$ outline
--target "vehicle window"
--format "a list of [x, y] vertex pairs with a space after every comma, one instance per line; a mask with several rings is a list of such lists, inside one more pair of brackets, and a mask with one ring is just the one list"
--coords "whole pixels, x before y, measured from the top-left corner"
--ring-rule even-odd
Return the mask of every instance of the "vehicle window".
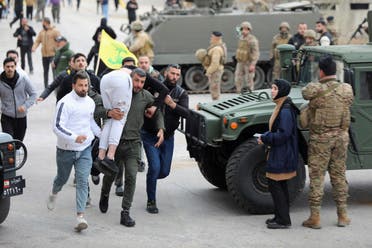
[[[301, 64], [299, 75], [299, 84], [304, 84], [304, 85], [310, 82], [318, 82], [319, 80], [319, 70], [318, 63], [320, 56], [312, 55], [313, 54], [308, 54], [303, 58], [302, 66]], [[342, 81], [343, 81], [344, 75], [344, 65], [343, 61], [337, 60], [335, 60], [336, 64], [337, 72], [336, 71], [337, 80]]]
[[371, 100], [372, 98], [372, 72], [369, 72], [365, 71], [360, 73], [360, 100]]

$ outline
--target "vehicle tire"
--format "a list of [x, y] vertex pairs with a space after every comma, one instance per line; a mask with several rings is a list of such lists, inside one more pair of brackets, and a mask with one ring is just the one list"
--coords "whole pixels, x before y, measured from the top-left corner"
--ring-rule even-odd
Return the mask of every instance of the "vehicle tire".
[[230, 92], [234, 89], [235, 85], [235, 79], [234, 68], [231, 66], [225, 65], [224, 67], [224, 71], [221, 80], [221, 91], [224, 92]]
[[206, 148], [208, 149], [204, 152], [204, 156], [202, 156], [202, 160], [198, 162], [198, 166], [201, 173], [208, 182], [217, 187], [222, 189], [226, 189], [227, 188], [226, 184], [225, 171], [226, 159], [222, 156], [220, 152], [212, 148], [210, 149]]
[[254, 89], [257, 90], [263, 88], [265, 84], [265, 74], [262, 68], [258, 66], [256, 66], [254, 81]]
[[[266, 163], [266, 157], [265, 150], [263, 145], [258, 145], [256, 140], [252, 138], [239, 145], [232, 154], [226, 166], [226, 181], [228, 190], [238, 205], [252, 214], [266, 214], [273, 213], [274, 208], [270, 192], [268, 190], [265, 167]], [[302, 190], [305, 182], [305, 168], [302, 161], [300, 159], [296, 177], [289, 181], [288, 185], [291, 202], [293, 201]]]
[[6, 197], [8, 198], [0, 198], [0, 225], [7, 217], [9, 212], [10, 206], [10, 197]]
[[271, 67], [267, 70], [266, 75], [266, 82], [269, 87], [271, 87], [272, 79], [273, 79], [272, 75], [273, 71], [273, 67]]
[[203, 68], [200, 66], [192, 66], [186, 71], [184, 81], [185, 84], [188, 88], [189, 89], [193, 91], [200, 91], [204, 90], [208, 88], [208, 78], [205, 76]]

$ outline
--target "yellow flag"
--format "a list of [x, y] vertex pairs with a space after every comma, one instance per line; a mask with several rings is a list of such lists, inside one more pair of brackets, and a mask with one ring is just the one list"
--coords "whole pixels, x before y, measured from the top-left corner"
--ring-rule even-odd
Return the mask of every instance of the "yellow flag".
[[123, 58], [130, 57], [134, 58], [136, 65], [137, 63], [137, 59], [135, 55], [128, 50], [124, 43], [117, 41], [113, 39], [103, 30], [102, 29], [99, 51], [99, 58], [103, 61], [105, 65], [111, 69], [117, 69], [121, 68]]
[[125, 0], [119, 0], [119, 3], [122, 8], [126, 9], [126, 5], [124, 1]]

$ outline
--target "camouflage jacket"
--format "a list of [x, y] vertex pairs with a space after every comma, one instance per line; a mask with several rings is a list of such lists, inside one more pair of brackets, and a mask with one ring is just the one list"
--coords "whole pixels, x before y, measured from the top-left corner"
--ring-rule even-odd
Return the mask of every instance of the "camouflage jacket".
[[212, 44], [208, 47], [207, 51], [207, 55], [209, 58], [210, 63], [209, 64], [206, 71], [206, 75], [208, 76], [217, 71], [221, 71], [225, 68], [224, 67], [223, 65], [226, 57], [226, 48], [225, 43], [220, 42], [218, 43]]
[[270, 54], [270, 58], [274, 58], [275, 60], [279, 60], [279, 52], [277, 48], [278, 45], [284, 44], [288, 44], [289, 39], [293, 36], [290, 33], [286, 38], [282, 38], [279, 33], [273, 37], [271, 49]]
[[250, 34], [248, 34], [246, 38], [242, 36], [239, 38], [238, 47], [236, 51], [236, 58], [238, 62], [243, 62], [241, 63], [247, 62], [251, 63], [255, 65], [256, 64], [258, 60], [260, 55], [259, 50], [259, 44], [257, 39], [254, 35]]
[[148, 56], [151, 59], [149, 60], [153, 60], [154, 56], [154, 54], [153, 50], [154, 44], [151, 38], [146, 32], [142, 31], [140, 31], [135, 37], [133, 43], [129, 48], [130, 51], [138, 58], [139, 56], [144, 55]]

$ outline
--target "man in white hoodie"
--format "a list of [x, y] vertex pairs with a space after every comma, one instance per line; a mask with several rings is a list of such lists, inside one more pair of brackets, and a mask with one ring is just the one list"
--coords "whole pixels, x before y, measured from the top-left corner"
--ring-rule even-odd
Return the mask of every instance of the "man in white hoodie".
[[87, 228], [88, 224], [84, 217], [85, 208], [88, 195], [88, 179], [92, 165], [91, 148], [91, 143], [95, 136], [100, 137], [100, 129], [94, 120], [95, 103], [87, 94], [89, 86], [88, 76], [85, 71], [78, 71], [73, 78], [72, 91], [61, 99], [57, 104], [56, 112], [53, 130], [57, 137], [57, 174], [54, 180], [52, 190], [48, 198], [47, 204], [48, 210], [54, 210], [57, 194], [62, 188], [67, 181], [71, 172], [73, 165], [75, 169], [76, 191], [77, 224], [75, 230], [79, 232]]

